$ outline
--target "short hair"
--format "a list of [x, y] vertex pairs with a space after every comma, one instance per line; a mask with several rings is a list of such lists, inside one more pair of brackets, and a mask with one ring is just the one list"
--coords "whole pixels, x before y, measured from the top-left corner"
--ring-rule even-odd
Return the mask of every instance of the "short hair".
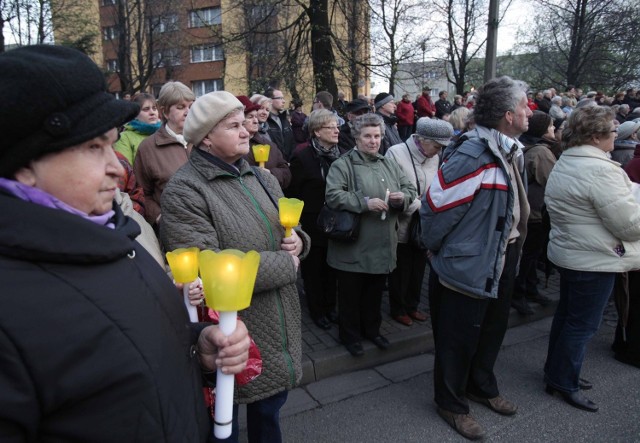
[[321, 103], [325, 109], [332, 109], [333, 105], [333, 95], [327, 91], [321, 91], [316, 94], [315, 99], [317, 101]]
[[353, 125], [351, 131], [351, 135], [355, 138], [353, 139], [358, 139], [363, 129], [367, 127], [380, 127], [381, 137], [384, 137], [385, 133], [385, 127], [383, 118], [379, 115], [374, 113], [368, 113], [359, 116], [353, 121]]
[[562, 141], [563, 149], [567, 149], [571, 147], [583, 145], [588, 143], [594, 135], [603, 135], [608, 134], [611, 130], [611, 123], [615, 116], [614, 112], [609, 107], [601, 106], [588, 106], [575, 109], [568, 118], [564, 129], [562, 133]]
[[314, 137], [316, 131], [320, 130], [321, 127], [333, 122], [338, 123], [336, 115], [331, 111], [327, 109], [320, 109], [312, 111], [309, 116], [308, 123], [308, 127], [310, 136]]
[[156, 99], [152, 94], [141, 92], [142, 93], [138, 93], [134, 96], [133, 97], [131, 101], [136, 103], [137, 104], [141, 107], [146, 101], [150, 101], [154, 104], [156, 104]]
[[551, 99], [552, 104], [553, 103], [556, 104], [562, 104], [562, 97], [557, 95]]
[[444, 94], [449, 93], [447, 91], [443, 90], [439, 92], [439, 97], [442, 97]]
[[630, 110], [630, 106], [627, 104], [622, 104], [619, 106], [619, 110], [627, 109], [625, 110], [629, 111]]
[[565, 106], [572, 106], [572, 98], [568, 96], [564, 96], [563, 98], [562, 96], [562, 105]]
[[195, 101], [195, 95], [191, 89], [182, 83], [177, 81], [170, 81], [161, 87], [158, 98], [158, 103], [163, 121], [164, 119], [165, 121], [164, 112], [169, 110], [171, 106], [175, 105], [183, 101]]
[[471, 113], [471, 110], [465, 107], [460, 107], [451, 112], [449, 119], [449, 123], [454, 127], [452, 128], [462, 131], [466, 131], [468, 127], [468, 120]]
[[272, 99], [264, 95], [260, 94], [255, 94], [251, 96], [250, 101], [255, 104], [261, 105], [262, 107], [265, 102], [269, 102], [269, 107], [272, 101]]
[[526, 96], [528, 85], [524, 82], [519, 80], [515, 80], [508, 76], [503, 76], [490, 80], [479, 88], [476, 93], [476, 101], [473, 116], [476, 124], [493, 129], [497, 128], [498, 124], [508, 111], [515, 111], [516, 107], [521, 99]]

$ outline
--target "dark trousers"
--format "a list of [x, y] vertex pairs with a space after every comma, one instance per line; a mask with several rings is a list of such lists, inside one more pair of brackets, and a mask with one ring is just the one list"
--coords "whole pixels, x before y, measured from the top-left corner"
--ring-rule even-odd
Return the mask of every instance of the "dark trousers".
[[405, 141], [410, 137], [413, 131], [413, 126], [402, 126], [398, 125], [398, 132], [402, 140]]
[[386, 274], [375, 274], [357, 273], [337, 270], [339, 319], [339, 336], [342, 342], [346, 344], [358, 342], [364, 338], [373, 338], [378, 336], [382, 319], [381, 312], [382, 293], [384, 289]]
[[304, 283], [304, 287], [311, 319], [316, 320], [324, 316], [335, 310], [336, 302], [336, 271], [327, 264], [327, 248], [314, 246], [312, 246], [305, 260], [301, 262], [301, 272]]
[[505, 257], [505, 263], [499, 286], [497, 299], [475, 298], [463, 294], [439, 284], [437, 290], [439, 298], [438, 329], [436, 344], [434, 379], [435, 402], [442, 408], [453, 413], [468, 414], [469, 408], [465, 393], [469, 393], [482, 398], [493, 398], [499, 395], [499, 391], [494, 373], [494, 366], [506, 331], [518, 257], [516, 248], [513, 244], [508, 246]]
[[529, 223], [527, 229], [527, 236], [524, 243], [520, 263], [519, 272], [516, 278], [515, 283], [514, 298], [520, 298], [526, 296], [533, 296], [538, 295], [538, 288], [537, 263], [544, 250], [548, 238], [548, 234], [542, 223]]
[[577, 392], [579, 388], [579, 377], [588, 342], [597, 331], [601, 322], [603, 313], [614, 286], [615, 273], [579, 271], [558, 267], [560, 274], [560, 300], [551, 326], [547, 358], [545, 365], [545, 381], [555, 388], [567, 392]]
[[[282, 438], [279, 421], [279, 413], [281, 408], [286, 402], [288, 395], [287, 390], [274, 395], [247, 405], [247, 430], [249, 443], [278, 443], [282, 442]], [[228, 439], [220, 440], [213, 436], [212, 442], [237, 443], [239, 440], [238, 405], [234, 405], [233, 413], [232, 434]]]
[[425, 251], [421, 251], [405, 243], [398, 243], [397, 248], [397, 267], [389, 276], [389, 290], [390, 312], [391, 316], [398, 316], [408, 314], [417, 310], [420, 299], [423, 279], [427, 260]]
[[[612, 348], [617, 355], [634, 364], [640, 367], [640, 271], [631, 271], [627, 273], [626, 290], [628, 289], [628, 301], [626, 327], [623, 328], [622, 319], [624, 312], [624, 303], [615, 303], [618, 307], [618, 324], [616, 329], [615, 338]], [[616, 287], [623, 282], [623, 274], [616, 275]]]

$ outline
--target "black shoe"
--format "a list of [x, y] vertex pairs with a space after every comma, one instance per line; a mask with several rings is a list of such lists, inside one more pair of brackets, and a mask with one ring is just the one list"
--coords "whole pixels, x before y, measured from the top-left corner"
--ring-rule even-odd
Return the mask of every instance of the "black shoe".
[[547, 306], [551, 304], [552, 303], [551, 299], [543, 295], [539, 294], [534, 294], [536, 295], [527, 295], [525, 300], [534, 303], [536, 303], [542, 306]]
[[582, 390], [589, 390], [593, 388], [593, 384], [589, 381], [585, 379], [581, 378], [579, 378], [579, 388]]
[[383, 350], [385, 350], [389, 348], [390, 344], [388, 340], [384, 337], [384, 336], [380, 335], [370, 339], [377, 347]]
[[314, 320], [314, 323], [320, 328], [324, 330], [328, 330], [332, 327], [330, 322], [325, 315]]
[[636, 356], [637, 357], [630, 357], [626, 354], [619, 352], [614, 355], [615, 359], [620, 362], [640, 368], [640, 358]]
[[549, 385], [547, 385], [545, 389], [546, 392], [551, 395], [558, 393], [562, 398], [565, 402], [576, 408], [590, 412], [598, 412], [598, 407], [595, 403], [583, 396], [580, 391], [574, 392], [567, 392], [559, 390]]
[[519, 298], [521, 299], [515, 299], [511, 301], [511, 307], [515, 309], [521, 315], [532, 315], [535, 313], [534, 312], [531, 307], [527, 304], [527, 301], [523, 298]]
[[361, 343], [359, 342], [353, 342], [355, 343], [344, 344], [345, 347], [349, 352], [352, 356], [357, 357], [362, 356], [364, 355], [364, 351]]
[[330, 322], [335, 323], [333, 324], [338, 324], [338, 314], [333, 310], [326, 315], [326, 316]]

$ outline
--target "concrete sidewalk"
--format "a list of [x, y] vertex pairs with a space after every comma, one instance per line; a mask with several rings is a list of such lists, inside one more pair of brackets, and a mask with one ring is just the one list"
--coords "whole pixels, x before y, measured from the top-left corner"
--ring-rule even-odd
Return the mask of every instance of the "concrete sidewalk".
[[[433, 340], [430, 319], [425, 322], [415, 322], [410, 328], [393, 320], [389, 314], [388, 295], [386, 291], [383, 297], [381, 333], [390, 341], [391, 347], [383, 352], [368, 341], [363, 341], [365, 356], [353, 358], [339, 341], [337, 324], [331, 330], [325, 331], [317, 327], [309, 316], [305, 296], [301, 297], [302, 311], [303, 364], [303, 374], [302, 385], [306, 385], [326, 378], [367, 368], [375, 367], [383, 364], [433, 351]], [[510, 328], [539, 320], [545, 317], [553, 315], [559, 296], [559, 277], [557, 272], [549, 278], [548, 286], [544, 287], [545, 276], [539, 271], [540, 283], [540, 292], [555, 301], [551, 305], [544, 308], [536, 304], [530, 304], [534, 311], [534, 316], [521, 316], [512, 309], [509, 321]], [[425, 312], [429, 312], [427, 283], [429, 268], [427, 268], [424, 279], [419, 309]]]

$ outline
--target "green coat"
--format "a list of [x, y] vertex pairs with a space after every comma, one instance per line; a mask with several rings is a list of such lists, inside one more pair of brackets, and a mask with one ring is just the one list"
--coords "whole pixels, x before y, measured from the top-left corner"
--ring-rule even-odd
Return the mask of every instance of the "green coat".
[[127, 124], [124, 131], [121, 131], [119, 140], [114, 145], [114, 149], [126, 157], [130, 164], [133, 165], [138, 148], [141, 142], [150, 135], [140, 133], [131, 128], [129, 124]]
[[[398, 214], [407, 209], [409, 205], [416, 197], [416, 189], [395, 161], [378, 154], [374, 157], [360, 152], [354, 149], [335, 161], [328, 172], [325, 197], [327, 205], [332, 208], [347, 210], [361, 214], [359, 235], [357, 241], [349, 243], [329, 240], [327, 262], [333, 268], [344, 271], [374, 274], [388, 274], [396, 267], [397, 225]], [[381, 213], [369, 211], [365, 197], [384, 199], [387, 189], [391, 192], [404, 192], [404, 201], [402, 207], [390, 208], [385, 220], [381, 220]], [[355, 171], [359, 191], [354, 192], [354, 183], [351, 171]], [[352, 161], [353, 169], [349, 166], [348, 161]]]

